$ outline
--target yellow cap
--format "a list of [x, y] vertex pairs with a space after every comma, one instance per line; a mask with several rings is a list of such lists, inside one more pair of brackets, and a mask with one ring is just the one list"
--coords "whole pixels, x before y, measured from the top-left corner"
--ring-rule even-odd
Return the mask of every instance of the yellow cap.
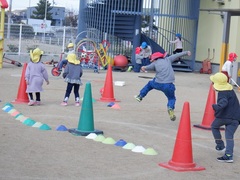
[[68, 55], [67, 58], [68, 62], [74, 64], [80, 64], [80, 60], [76, 59], [76, 55], [72, 53]]
[[224, 74], [220, 72], [218, 73], [214, 74], [216, 75], [212, 75], [211, 74], [210, 79], [214, 84], [213, 85], [214, 89], [219, 90], [217, 91], [221, 91], [232, 90], [233, 89], [232, 85], [227, 82], [228, 80], [227, 76]]
[[43, 53], [43, 51], [42, 51], [38, 48], [37, 48], [32, 51], [31, 49], [30, 54], [30, 56], [33, 63], [35, 63], [39, 62], [40, 58], [40, 57]]
[[73, 48], [74, 46], [74, 44], [73, 43], [69, 43], [67, 47], [69, 48]]

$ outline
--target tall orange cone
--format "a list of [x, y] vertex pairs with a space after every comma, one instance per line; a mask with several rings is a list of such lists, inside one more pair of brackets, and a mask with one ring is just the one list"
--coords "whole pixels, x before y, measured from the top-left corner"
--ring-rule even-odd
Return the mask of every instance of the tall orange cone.
[[185, 102], [183, 108], [177, 135], [175, 143], [174, 151], [172, 157], [172, 159], [166, 163], [160, 163], [159, 165], [166, 168], [177, 171], [196, 171], [205, 170], [205, 168], [200, 166], [198, 166], [193, 162], [192, 147], [191, 128], [190, 121], [190, 117], [189, 102]]
[[197, 125], [193, 125], [194, 127], [199, 128], [206, 130], [211, 130], [211, 125], [214, 119], [215, 119], [214, 112], [213, 107], [212, 109], [212, 104], [215, 104], [216, 102], [216, 96], [215, 91], [212, 84], [210, 84], [210, 87], [208, 96], [206, 104], [205, 109], [204, 115], [202, 120], [202, 124]]
[[25, 75], [27, 64], [28, 63], [24, 63], [24, 64], [23, 68], [20, 82], [18, 90], [17, 98], [11, 103], [28, 103], [29, 101], [28, 95], [27, 95], [26, 91], [27, 85], [25, 79]]
[[100, 99], [100, 101], [107, 102], [114, 102], [117, 100], [114, 97], [113, 83], [112, 74], [112, 66], [110, 65], [108, 65], [108, 68], [105, 80], [105, 83], [102, 96]]

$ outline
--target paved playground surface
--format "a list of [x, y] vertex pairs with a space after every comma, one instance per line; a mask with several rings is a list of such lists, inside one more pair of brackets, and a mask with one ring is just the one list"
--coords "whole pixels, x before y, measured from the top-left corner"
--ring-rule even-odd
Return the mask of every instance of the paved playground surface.
[[[46, 66], [49, 73], [50, 81], [49, 85], [44, 84], [44, 91], [41, 95], [43, 105], [30, 107], [25, 104], [13, 104], [14, 108], [25, 116], [42, 123], [46, 124], [52, 128], [51, 130], [40, 130], [35, 127], [27, 126], [6, 112], [0, 111], [0, 180], [35, 179], [68, 180], [66, 179], [106, 180], [138, 179], [136, 180], [157, 179], [185, 180], [190, 179], [210, 179], [214, 180], [223, 179], [239, 179], [240, 173], [240, 130], [238, 129], [235, 136], [234, 163], [217, 163], [216, 158], [220, 156], [215, 150], [215, 146], [211, 131], [203, 130], [192, 126], [201, 124], [204, 114], [210, 86], [209, 75], [196, 73], [175, 72], [176, 78], [176, 112], [177, 120], [173, 122], [169, 120], [166, 108], [166, 97], [160, 92], [152, 90], [140, 104], [132, 97], [138, 94], [140, 88], [148, 82], [149, 78], [139, 78], [139, 76], [153, 77], [155, 73], [112, 72], [113, 81], [125, 81], [125, 86], [113, 86], [115, 98], [120, 109], [107, 107], [108, 103], [97, 101], [93, 103], [94, 125], [96, 129], [104, 131], [104, 137], [110, 137], [117, 141], [122, 139], [129, 143], [146, 148], [153, 148], [158, 155], [146, 155], [117, 146], [94, 141], [83, 136], [76, 136], [66, 131], [57, 131], [56, 128], [62, 125], [68, 128], [77, 128], [79, 123], [81, 107], [74, 107], [73, 93], [71, 95], [69, 105], [65, 107], [60, 106], [65, 92], [66, 84], [61, 77], [53, 77], [50, 72], [52, 67]], [[198, 171], [179, 172], [159, 166], [159, 163], [165, 163], [172, 159], [172, 155], [179, 152], [174, 147], [178, 130], [179, 124], [183, 110], [183, 105], [189, 102], [189, 111], [191, 123], [192, 149], [193, 162], [198, 166], [202, 166], [206, 170]], [[16, 100], [22, 72], [22, 68], [5, 63], [0, 72], [0, 104], [2, 109], [7, 102]], [[92, 98], [96, 100], [100, 99], [100, 90], [104, 85], [107, 71], [101, 70], [99, 74], [95, 73], [91, 70], [85, 70], [82, 79], [84, 84], [79, 91], [83, 97], [86, 82], [91, 82]], [[182, 155], [189, 159], [191, 152], [187, 148]], [[240, 92], [235, 88], [236, 93], [240, 99]]]

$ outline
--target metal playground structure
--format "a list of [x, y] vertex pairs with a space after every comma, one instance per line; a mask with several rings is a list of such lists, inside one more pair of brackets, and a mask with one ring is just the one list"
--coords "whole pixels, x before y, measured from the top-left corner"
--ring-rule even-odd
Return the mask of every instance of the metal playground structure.
[[[107, 52], [110, 46], [110, 44], [108, 41], [104, 40], [100, 43], [98, 44], [93, 40], [89, 38], [85, 38], [81, 40], [76, 44], [75, 52], [77, 57], [80, 61], [83, 68], [92, 69], [94, 70], [94, 72], [98, 73], [100, 68], [105, 69], [109, 64], [113, 65], [114, 64], [113, 60], [109, 55], [108, 57]], [[53, 76], [58, 76], [62, 73], [59, 70], [59, 64], [63, 59], [63, 54], [61, 54], [60, 59], [58, 63], [58, 65], [53, 64], [54, 67], [53, 68], [51, 72]]]

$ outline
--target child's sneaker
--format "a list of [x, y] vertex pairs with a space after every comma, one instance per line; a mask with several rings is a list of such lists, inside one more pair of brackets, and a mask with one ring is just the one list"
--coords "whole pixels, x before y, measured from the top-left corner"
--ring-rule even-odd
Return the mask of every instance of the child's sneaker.
[[131, 72], [133, 68], [133, 66], [129, 66], [127, 70], [127, 72]]
[[37, 106], [41, 105], [41, 102], [40, 101], [36, 101], [35, 104], [35, 105], [39, 105]]
[[80, 106], [80, 103], [79, 102], [75, 102], [75, 106]]
[[30, 100], [28, 104], [30, 106], [32, 106], [36, 103], [32, 100]]
[[174, 114], [174, 110], [170, 108], [168, 109], [168, 113], [170, 117], [171, 121], [175, 121], [176, 120], [176, 116]]
[[224, 156], [217, 158], [217, 161], [221, 162], [232, 163], [233, 163], [233, 157], [231, 155], [225, 154]]
[[142, 97], [139, 95], [133, 97], [139, 102], [140, 102], [142, 101]]
[[63, 106], [67, 106], [67, 102], [64, 101], [60, 104]]
[[218, 146], [218, 145], [214, 148], [219, 152], [225, 152], [226, 148], [223, 146]]

